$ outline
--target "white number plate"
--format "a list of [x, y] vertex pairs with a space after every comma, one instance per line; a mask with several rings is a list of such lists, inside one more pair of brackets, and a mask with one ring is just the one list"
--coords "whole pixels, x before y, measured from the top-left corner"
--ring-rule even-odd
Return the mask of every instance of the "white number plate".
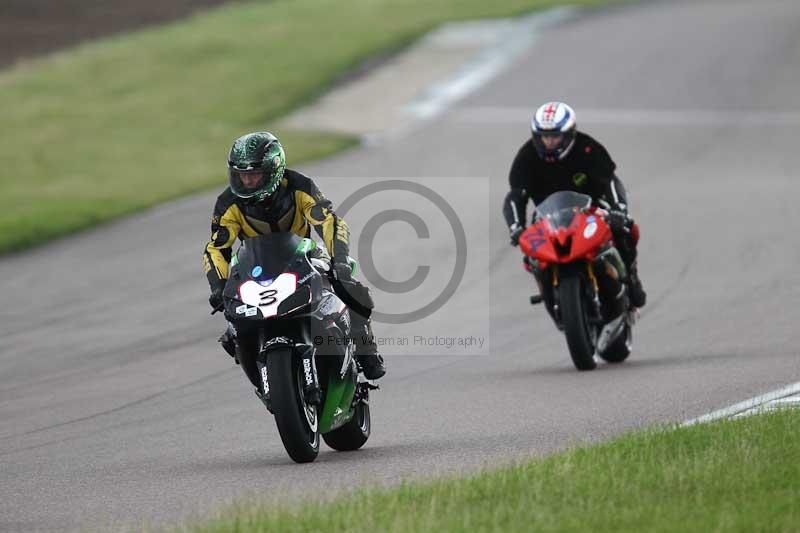
[[297, 276], [293, 273], [283, 273], [272, 281], [269, 285], [264, 286], [253, 280], [249, 280], [239, 287], [239, 295], [242, 302], [260, 310], [265, 318], [276, 315], [279, 304], [296, 290], [297, 286]]

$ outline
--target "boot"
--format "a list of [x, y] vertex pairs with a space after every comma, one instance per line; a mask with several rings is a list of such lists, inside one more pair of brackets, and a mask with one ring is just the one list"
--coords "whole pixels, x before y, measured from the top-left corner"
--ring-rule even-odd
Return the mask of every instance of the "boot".
[[631, 307], [640, 308], [644, 307], [646, 303], [646, 293], [643, 288], [642, 283], [638, 275], [637, 263], [634, 261], [628, 268], [629, 294], [629, 298]]
[[235, 331], [229, 322], [225, 332], [219, 337], [218, 341], [221, 345], [225, 352], [235, 359], [237, 364], [240, 363], [236, 357], [236, 335]]
[[352, 334], [355, 347], [355, 357], [361, 368], [365, 377], [369, 380], [375, 380], [380, 378], [385, 375], [386, 371], [384, 360], [378, 352], [371, 325], [371, 320], [362, 318], [361, 316], [355, 313], [351, 313], [353, 324], [353, 330]]

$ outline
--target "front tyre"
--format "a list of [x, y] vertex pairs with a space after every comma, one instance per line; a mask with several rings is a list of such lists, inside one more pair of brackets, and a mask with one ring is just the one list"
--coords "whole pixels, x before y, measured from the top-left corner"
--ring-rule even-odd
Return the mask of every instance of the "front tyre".
[[271, 405], [282, 442], [288, 454], [295, 462], [302, 463], [311, 462], [315, 460], [319, 452], [320, 441], [318, 411], [317, 406], [305, 402], [303, 391], [304, 376], [299, 357], [294, 357], [291, 347], [282, 347], [269, 352], [267, 363]]
[[322, 436], [327, 445], [333, 449], [339, 451], [349, 451], [356, 450], [363, 446], [369, 438], [371, 430], [371, 422], [369, 404], [359, 400], [354, 409], [354, 415], [346, 424]]
[[591, 370], [596, 368], [596, 362], [594, 358], [595, 347], [594, 342], [593, 327], [589, 322], [587, 313], [585, 309], [582, 287], [582, 278], [578, 275], [573, 273], [562, 278], [560, 282], [560, 300], [562, 319], [567, 343], [574, 366], [579, 370]]

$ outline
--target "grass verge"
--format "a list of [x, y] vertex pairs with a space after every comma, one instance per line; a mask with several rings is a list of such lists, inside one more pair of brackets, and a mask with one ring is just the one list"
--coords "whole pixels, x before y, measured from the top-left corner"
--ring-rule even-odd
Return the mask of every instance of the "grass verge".
[[395, 531], [610, 531], [797, 531], [800, 524], [800, 445], [797, 436], [800, 429], [800, 410], [785, 410], [736, 420], [676, 429], [664, 428], [628, 434], [609, 443], [575, 449], [546, 458], [464, 479], [451, 479], [428, 483], [408, 483], [396, 489], [361, 492], [327, 503], [304, 504], [302, 510], [280, 507], [261, 507], [242, 504], [212, 522], [188, 529], [195, 532]]
[[[274, 120], [316, 96], [338, 77], [373, 54], [400, 47], [445, 20], [507, 16], [534, 9], [567, 3], [562, 0], [436, 0], [276, 0], [230, 4], [173, 24], [109, 38], [17, 66], [0, 74], [0, 122], [3, 134], [0, 144], [0, 253], [22, 248], [180, 195], [225, 183], [224, 160], [231, 140], [250, 129], [269, 129]], [[285, 143], [290, 164], [325, 156], [355, 143], [353, 138], [319, 132], [276, 131]], [[602, 0], [574, 0], [572, 4], [603, 4]]]

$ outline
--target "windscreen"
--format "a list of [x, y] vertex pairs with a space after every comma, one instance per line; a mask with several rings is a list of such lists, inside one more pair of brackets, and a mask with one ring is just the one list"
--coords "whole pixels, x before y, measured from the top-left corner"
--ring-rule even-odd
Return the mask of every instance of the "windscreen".
[[590, 196], [572, 191], [559, 191], [549, 196], [542, 202], [536, 206], [536, 211], [537, 219], [547, 218], [553, 227], [568, 227], [572, 222], [575, 216], [581, 209], [590, 207], [592, 200]]
[[296, 255], [298, 246], [303, 239], [293, 233], [283, 232], [269, 234], [246, 239], [237, 253], [240, 271], [243, 276], [249, 276], [257, 280], [273, 279], [285, 271]]

